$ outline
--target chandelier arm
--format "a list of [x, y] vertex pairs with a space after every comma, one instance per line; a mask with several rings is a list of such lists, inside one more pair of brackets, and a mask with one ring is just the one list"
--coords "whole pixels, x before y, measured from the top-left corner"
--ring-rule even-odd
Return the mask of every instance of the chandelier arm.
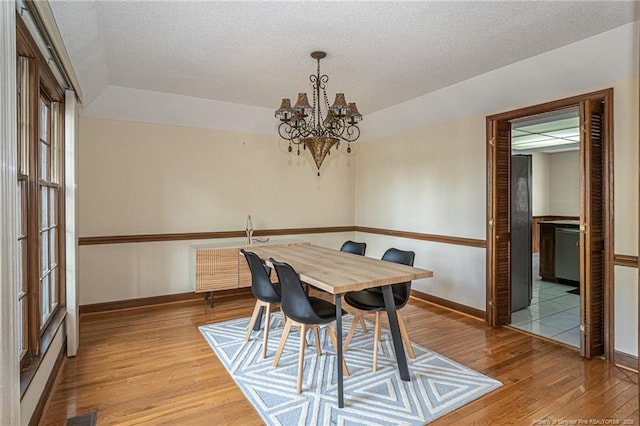
[[351, 124], [347, 124], [344, 119], [337, 119], [336, 122], [337, 124], [334, 129], [329, 129], [325, 132], [325, 136], [330, 137], [336, 138], [346, 142], [355, 142], [360, 136], [360, 130], [358, 126]]
[[281, 138], [287, 140], [292, 141], [294, 137], [292, 134], [293, 134], [294, 130], [290, 123], [286, 122], [283, 122], [279, 124], [278, 129], [278, 133]]
[[339, 129], [332, 129], [334, 130], [327, 129], [327, 131], [325, 131], [323, 135], [326, 137], [334, 138], [344, 140], [343, 134], [342, 136], [343, 131]]
[[291, 124], [287, 122], [282, 122], [278, 127], [278, 133], [281, 138], [286, 140], [297, 145], [303, 144], [302, 139], [313, 135], [305, 125], [299, 128], [294, 128]]
[[345, 128], [346, 137], [342, 137], [340, 138], [348, 142], [355, 142], [360, 136], [360, 130], [358, 126], [354, 125], [350, 125]]
[[312, 136], [315, 136], [314, 129], [316, 129], [312, 126], [304, 126], [299, 129], [298, 128], [298, 133], [297, 137], [300, 138], [304, 138]]
[[346, 124], [343, 118], [336, 118], [335, 115], [333, 121], [334, 125], [333, 128], [329, 128], [327, 129], [330, 134], [334, 137], [344, 140], [345, 140], [343, 135], [345, 130]]

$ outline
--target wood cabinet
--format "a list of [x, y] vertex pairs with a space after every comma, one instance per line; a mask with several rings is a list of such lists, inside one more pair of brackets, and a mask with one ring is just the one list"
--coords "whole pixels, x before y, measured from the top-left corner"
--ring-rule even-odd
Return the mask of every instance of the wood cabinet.
[[539, 251], [540, 255], [539, 260], [539, 274], [542, 280], [547, 281], [556, 281], [555, 276], [555, 224], [543, 222], [539, 224]]
[[192, 285], [196, 293], [209, 292], [247, 287], [251, 286], [251, 274], [244, 256], [240, 253], [240, 249], [249, 250], [253, 247], [272, 247], [311, 244], [307, 242], [276, 242], [256, 245], [236, 244], [222, 244], [198, 245], [192, 246]]

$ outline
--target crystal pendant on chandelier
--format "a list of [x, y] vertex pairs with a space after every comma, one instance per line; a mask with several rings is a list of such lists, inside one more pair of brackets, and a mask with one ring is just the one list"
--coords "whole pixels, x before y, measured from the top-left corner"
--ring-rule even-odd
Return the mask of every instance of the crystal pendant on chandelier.
[[299, 154], [301, 145], [311, 152], [319, 174], [320, 167], [334, 145], [337, 149], [341, 140], [347, 143], [347, 153], [351, 152], [350, 143], [356, 141], [360, 135], [360, 130], [357, 125], [363, 119], [355, 103], [347, 103], [343, 93], [337, 93], [333, 104], [329, 105], [326, 87], [329, 76], [320, 74], [320, 60], [326, 56], [325, 52], [317, 51], [311, 53], [311, 57], [317, 60], [317, 73], [309, 76], [312, 87], [312, 104], [310, 104], [306, 93], [299, 93], [295, 105], [291, 106], [291, 100], [287, 98], [282, 99], [281, 105], [275, 112], [275, 117], [281, 121], [278, 130], [280, 137], [289, 142], [289, 152], [292, 152], [291, 144], [297, 145]]

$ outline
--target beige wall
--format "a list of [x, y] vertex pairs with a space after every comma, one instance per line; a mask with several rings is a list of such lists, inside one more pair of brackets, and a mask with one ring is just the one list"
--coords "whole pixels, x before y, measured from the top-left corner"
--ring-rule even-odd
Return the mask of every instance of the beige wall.
[[[475, 116], [361, 144], [357, 159], [356, 180], [356, 225], [479, 239], [485, 240], [486, 204], [486, 168], [484, 116]], [[389, 247], [414, 250], [416, 254], [415, 265], [434, 271], [434, 278], [414, 282], [415, 289], [484, 310], [485, 306], [484, 293], [485, 250], [467, 247], [377, 236], [359, 233], [358, 238], [368, 243], [367, 255], [378, 257]]]
[[[211, 243], [216, 244], [244, 244], [243, 239], [196, 240], [81, 246], [79, 251], [81, 292], [80, 293], [80, 305], [90, 304], [191, 292], [195, 290], [192, 280], [193, 269], [189, 246]], [[344, 241], [355, 238], [353, 232], [281, 236], [269, 238], [271, 243], [280, 240], [306, 241], [323, 246], [338, 249]]]
[[[469, 117], [375, 140], [362, 145], [358, 157], [356, 172], [356, 225], [452, 236], [485, 239], [486, 201], [485, 115]], [[638, 223], [638, 126], [638, 77], [606, 85], [614, 88], [615, 176], [615, 253], [637, 255]], [[358, 234], [360, 239], [376, 241], [371, 246], [380, 253], [384, 247], [395, 245], [416, 250], [416, 265], [434, 270], [434, 278], [415, 283], [415, 289], [480, 309], [485, 309], [486, 251], [481, 249]], [[616, 271], [616, 278], [624, 276], [623, 282], [615, 280], [615, 300], [629, 300], [621, 310], [615, 310], [616, 348], [637, 354], [637, 292], [631, 288], [637, 285], [637, 270], [635, 275]], [[563, 203], [562, 194], [577, 191], [575, 170], [567, 167], [571, 154], [557, 155], [557, 160], [549, 160], [550, 209], [556, 209], [553, 214], [577, 214], [573, 195], [570, 203]], [[589, 88], [574, 95], [599, 89]]]
[[238, 230], [244, 228], [247, 214], [252, 214], [255, 229], [349, 225], [353, 223], [354, 205], [353, 171], [354, 156], [332, 155], [328, 157], [318, 177], [310, 155], [304, 151], [299, 156], [286, 154], [286, 145], [273, 136], [269, 136], [123, 121], [80, 118], [79, 173], [79, 233], [81, 237], [107, 235]]
[[[356, 225], [366, 226], [485, 240], [486, 206], [486, 189], [485, 116], [475, 116], [365, 143], [359, 152], [356, 174]], [[483, 310], [485, 309], [485, 249], [374, 236], [363, 234], [361, 238], [368, 242], [375, 241], [368, 250], [368, 255], [381, 255], [385, 247], [395, 247], [414, 250], [416, 254], [416, 265], [434, 270], [434, 278], [413, 283], [415, 289]]]
[[579, 151], [568, 151], [570, 152], [554, 153], [548, 155], [549, 167], [549, 215], [580, 216], [580, 207], [579, 200], [580, 196], [579, 175]]
[[616, 350], [624, 353], [638, 355], [637, 351], [638, 347], [638, 330], [637, 326], [638, 304], [638, 269], [626, 267], [617, 266], [614, 268], [615, 282], [614, 303], [615, 309], [614, 328], [615, 330], [614, 335]]
[[531, 187], [532, 195], [532, 216], [543, 216], [548, 214], [549, 208], [549, 167], [548, 154], [544, 153], [534, 153], [532, 156], [532, 183]]
[[579, 150], [557, 153], [536, 153], [532, 155], [532, 216], [558, 215], [573, 216], [579, 216]]
[[638, 143], [639, 139], [638, 120], [639, 78], [619, 81], [614, 87], [614, 166], [615, 170], [614, 183], [615, 212], [614, 216], [615, 236], [615, 250], [616, 254], [638, 255], [638, 174]]
[[[247, 214], [252, 214], [254, 229], [353, 225], [354, 211], [354, 157], [342, 153], [328, 157], [318, 177], [310, 155], [303, 150], [300, 157], [286, 154], [286, 147], [276, 137], [164, 125], [82, 118], [80, 122], [79, 170], [79, 233], [81, 237], [136, 234], [223, 231], [244, 229]], [[189, 282], [189, 245], [199, 241], [81, 246], [79, 253], [80, 305], [193, 291]], [[293, 237], [339, 248], [340, 242], [353, 237], [353, 233]]]
[[441, 124], [368, 142], [362, 143], [357, 159], [356, 188], [356, 224], [360, 225], [481, 239], [485, 239], [485, 210], [486, 192], [484, 176], [486, 172], [484, 124], [485, 116], [476, 116]]

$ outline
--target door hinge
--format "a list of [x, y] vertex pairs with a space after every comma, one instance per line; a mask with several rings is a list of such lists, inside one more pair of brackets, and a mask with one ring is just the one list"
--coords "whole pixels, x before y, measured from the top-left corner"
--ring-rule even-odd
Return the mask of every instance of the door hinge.
[[495, 138], [493, 137], [489, 139], [489, 145], [493, 147], [494, 145], [495, 147]]
[[588, 325], [586, 324], [580, 324], [580, 330], [582, 333], [586, 333], [587, 329], [588, 329]]
[[586, 233], [588, 229], [588, 224], [586, 223], [584, 223], [580, 225], [580, 231], [584, 233]]
[[489, 221], [489, 226], [493, 226], [494, 225], [494, 221], [495, 220], [491, 219]]
[[498, 241], [509, 241], [510, 239], [510, 232], [504, 232], [502, 233], [496, 234], [495, 239]]

